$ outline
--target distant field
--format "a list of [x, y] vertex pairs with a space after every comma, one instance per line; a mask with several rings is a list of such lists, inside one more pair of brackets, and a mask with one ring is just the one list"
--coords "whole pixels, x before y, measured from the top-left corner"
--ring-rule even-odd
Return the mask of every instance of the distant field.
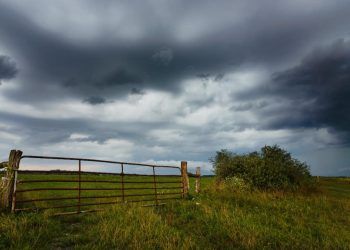
[[[23, 213], [16, 215], [1, 213], [0, 218], [0, 249], [155, 249], [258, 249], [350, 249], [350, 178], [320, 178], [320, 192], [306, 194], [256, 191], [251, 192], [233, 191], [214, 185], [214, 178], [202, 178], [202, 192], [199, 196], [193, 193], [194, 180], [191, 178], [191, 193], [189, 199], [176, 201], [167, 201], [165, 206], [155, 207], [140, 207], [138, 203], [132, 204], [108, 206], [107, 211], [103, 212], [69, 216], [53, 217], [47, 216], [49, 212], [37, 213]], [[23, 183], [23, 188], [29, 188], [31, 184], [25, 187]], [[72, 192], [64, 195], [73, 195]]]
[[322, 187], [325, 189], [329, 196], [333, 198], [346, 199], [350, 199], [350, 178], [339, 177], [335, 178], [328, 177], [322, 177], [321, 180]]

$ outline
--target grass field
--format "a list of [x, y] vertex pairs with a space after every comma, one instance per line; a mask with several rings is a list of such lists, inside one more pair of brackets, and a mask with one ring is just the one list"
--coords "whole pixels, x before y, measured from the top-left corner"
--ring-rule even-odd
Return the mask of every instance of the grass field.
[[[34, 174], [20, 173], [17, 178], [24, 183], [17, 184], [17, 209], [43, 208], [47, 208], [55, 206], [60, 206], [54, 212], [69, 212], [76, 211], [78, 200], [78, 190], [50, 190], [51, 189], [76, 189], [79, 185], [77, 181], [79, 176], [75, 174]], [[107, 203], [121, 203], [123, 194], [122, 190], [121, 175], [109, 175], [81, 174], [81, 209], [86, 210], [106, 208]], [[139, 202], [143, 200], [148, 200], [142, 205], [154, 204], [155, 196], [153, 176], [124, 176], [124, 194], [126, 202]], [[182, 186], [181, 177], [170, 177], [156, 176], [157, 200], [161, 201], [176, 198], [181, 198]], [[70, 199], [64, 200], [51, 200], [28, 202], [19, 202], [22, 201], [28, 201], [31, 199], [58, 199], [67, 197]], [[85, 204], [93, 204], [95, 203], [104, 203], [103, 205], [85, 206]], [[47, 181], [49, 182], [26, 182], [34, 180]], [[49, 189], [37, 191], [32, 189], [41, 189]], [[21, 192], [21, 191], [29, 190], [29, 192]], [[89, 190], [91, 189], [102, 189], [100, 190]], [[91, 197], [101, 197], [99, 198], [89, 198]]]
[[[107, 206], [105, 212], [56, 217], [49, 216], [51, 211], [46, 211], [39, 213], [21, 213], [16, 215], [3, 213], [0, 216], [0, 248], [5, 249], [159, 249], [233, 249], [350, 249], [350, 178], [320, 178], [320, 192], [309, 194], [253, 191], [233, 191], [221, 186], [215, 185], [214, 178], [202, 178], [202, 186], [203, 192], [199, 195], [191, 194], [187, 200], [166, 201], [166, 205], [157, 207], [141, 207], [139, 203]], [[32, 188], [29, 183], [21, 188]], [[194, 180], [191, 178], [192, 192]], [[32, 198], [34, 193], [28, 192]]]

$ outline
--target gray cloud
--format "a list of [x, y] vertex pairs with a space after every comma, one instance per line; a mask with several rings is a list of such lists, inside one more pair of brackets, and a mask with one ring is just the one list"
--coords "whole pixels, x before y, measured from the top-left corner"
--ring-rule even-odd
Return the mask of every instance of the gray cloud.
[[170, 64], [173, 59], [173, 52], [172, 50], [168, 48], [163, 48], [165, 49], [161, 49], [152, 55], [152, 59], [166, 66]]
[[98, 86], [108, 86], [119, 85], [132, 84], [130, 85], [141, 83], [142, 81], [142, 79], [135, 75], [134, 75], [123, 69], [118, 69], [114, 72], [113, 72], [110, 74], [104, 79], [102, 79], [100, 83], [97, 83]]
[[130, 90], [130, 94], [135, 95], [142, 95], [146, 93], [141, 89], [137, 88], [133, 87], [135, 88], [133, 88]]
[[10, 59], [10, 57], [2, 55], [0, 55], [0, 82], [1, 84], [1, 80], [7, 80], [13, 78], [17, 75], [18, 71], [18, 70], [15, 63]]
[[92, 105], [96, 105], [106, 103], [106, 99], [102, 97], [98, 96], [91, 96], [89, 97], [83, 100], [85, 101], [82, 102], [88, 103]]
[[271, 85], [270, 93], [281, 97], [289, 103], [288, 110], [282, 110], [284, 115], [269, 125], [276, 128], [281, 127], [329, 127], [334, 129], [339, 132], [346, 132], [347, 136], [343, 139], [350, 143], [350, 117], [347, 115], [350, 111], [350, 41], [339, 40], [330, 45], [322, 47], [316, 49], [303, 59], [299, 65], [284, 71], [273, 74], [273, 82]]
[[[61, 90], [62, 94], [84, 98], [94, 95], [118, 97], [128, 92], [131, 87], [141, 88], [160, 89], [174, 92], [179, 91], [182, 80], [205, 74], [222, 75], [228, 72], [239, 70], [242, 64], [247, 65], [259, 64], [265, 67], [290, 61], [314, 40], [330, 36], [333, 32], [345, 30], [349, 15], [349, 8], [343, 7], [346, 3], [341, 1], [331, 6], [321, 3], [317, 6], [318, 12], [314, 13], [312, 9], [296, 4], [288, 8], [283, 5], [270, 2], [269, 8], [256, 12], [254, 4], [247, 6], [238, 2], [220, 1], [215, 6], [209, 1], [200, 2], [200, 12], [198, 12], [199, 2], [187, 3], [181, 1], [171, 8], [174, 13], [167, 18], [149, 14], [144, 11], [152, 8], [144, 3], [140, 6], [130, 5], [126, 7], [126, 13], [131, 10], [138, 12], [137, 18], [129, 23], [131, 27], [135, 25], [142, 27], [141, 37], [130, 41], [118, 37], [118, 28], [111, 26], [108, 31], [92, 42], [76, 42], [53, 29], [44, 28], [32, 20], [31, 14], [20, 8], [14, 8], [10, 4], [0, 3], [0, 30], [3, 45], [18, 55], [29, 72], [26, 82], [21, 89], [9, 91], [7, 96], [25, 101], [42, 101], [46, 98], [37, 98], [38, 92], [49, 92], [58, 88], [53, 86], [75, 86], [75, 88]], [[105, 14], [96, 6], [90, 3], [86, 8], [95, 9], [98, 16]], [[251, 11], [254, 15], [246, 16], [240, 9]], [[210, 14], [219, 20], [213, 22], [208, 22]], [[194, 21], [183, 25], [180, 20], [188, 20]], [[158, 23], [166, 23], [168, 26], [153, 26]], [[117, 11], [118, 3], [110, 6]], [[232, 19], [232, 11], [227, 10], [235, 10], [235, 19]], [[189, 37], [181, 42], [181, 36]], [[78, 37], [83, 32], [75, 31]], [[301, 13], [299, 7], [306, 8]], [[172, 15], [176, 16], [180, 19], [172, 19]], [[279, 18], [284, 22], [275, 22]], [[182, 11], [186, 5], [186, 12]], [[332, 18], [336, 15], [337, 19]]]
[[89, 134], [88, 139], [91, 141], [96, 141], [103, 144], [106, 140], [118, 137], [124, 139], [134, 140], [137, 138], [144, 138], [143, 134], [152, 127], [154, 128], [162, 125], [160, 124], [150, 123], [146, 124], [146, 123], [141, 124], [145, 131], [139, 131], [138, 125], [126, 122], [119, 122], [117, 127], [115, 123], [106, 121], [102, 123], [93, 119], [83, 118], [68, 118], [64, 119], [42, 118], [36, 118], [29, 116], [14, 114], [7, 112], [0, 112], [0, 116], [2, 119], [2, 124], [7, 124], [11, 129], [7, 131], [21, 136], [23, 145], [34, 145], [38, 146], [47, 145], [63, 142], [68, 140], [71, 135], [75, 133], [82, 134]]

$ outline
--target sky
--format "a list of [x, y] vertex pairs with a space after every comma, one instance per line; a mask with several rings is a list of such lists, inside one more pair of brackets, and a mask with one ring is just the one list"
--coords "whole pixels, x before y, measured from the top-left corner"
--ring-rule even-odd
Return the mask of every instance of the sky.
[[44, 1], [0, 0], [0, 159], [5, 161], [11, 149], [21, 149], [25, 154], [80, 157], [179, 165], [180, 160], [188, 160], [190, 170], [201, 165], [203, 174], [210, 174], [212, 169], [209, 159], [221, 148], [240, 153], [258, 150], [265, 145], [277, 144], [291, 152], [293, 156], [308, 163], [313, 175], [350, 175], [350, 4], [348, 0], [292, 0], [288, 1], [250, 0], [198, 0], [91, 1], [73, 0]]

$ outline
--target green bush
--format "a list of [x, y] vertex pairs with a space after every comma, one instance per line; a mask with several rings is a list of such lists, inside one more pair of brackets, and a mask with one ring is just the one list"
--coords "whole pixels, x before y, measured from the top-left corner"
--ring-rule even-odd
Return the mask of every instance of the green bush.
[[225, 187], [229, 189], [231, 191], [249, 191], [251, 190], [251, 186], [250, 183], [249, 183], [243, 179], [239, 177], [226, 177], [224, 181]]
[[7, 166], [7, 162], [0, 162], [0, 169], [5, 169]]
[[297, 188], [309, 184], [312, 178], [310, 174], [308, 165], [299, 161], [299, 160], [292, 158], [291, 154], [281, 148], [277, 145], [272, 146], [266, 146], [262, 148], [260, 152], [254, 152], [247, 154], [235, 154], [227, 150], [218, 151], [212, 161], [215, 173], [219, 180], [224, 180], [231, 177], [236, 177], [244, 180], [247, 184], [260, 189], [284, 189]]

